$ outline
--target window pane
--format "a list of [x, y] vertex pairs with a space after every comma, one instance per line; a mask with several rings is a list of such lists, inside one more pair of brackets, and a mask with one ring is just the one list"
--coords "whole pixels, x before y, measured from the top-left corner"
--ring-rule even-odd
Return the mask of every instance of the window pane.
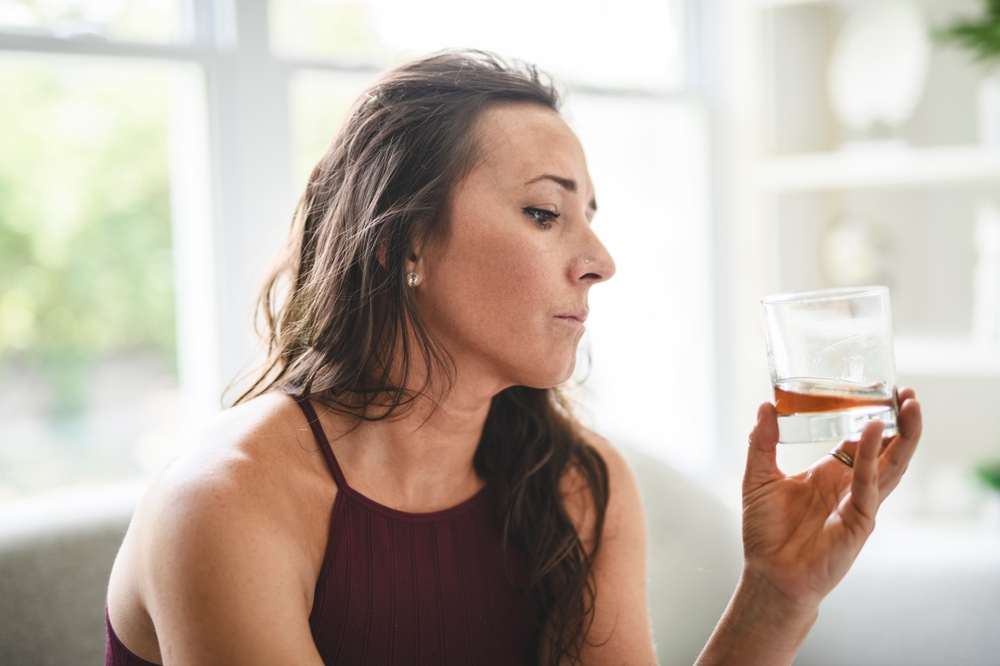
[[696, 102], [575, 94], [568, 99], [566, 115], [584, 146], [600, 209], [592, 225], [618, 266], [614, 278], [590, 291], [591, 313], [587, 321], [587, 343], [592, 354], [592, 365], [582, 397], [597, 430], [620, 445], [646, 450], [686, 472], [703, 472], [715, 456], [715, 407], [712, 300], [712, 236], [709, 204], [708, 125], [704, 107]]
[[270, 0], [269, 9], [271, 39], [274, 50], [282, 56], [311, 59], [328, 59], [383, 63], [391, 59], [392, 53], [380, 39], [376, 31], [375, 17], [369, 2], [359, 1], [315, 0]]
[[326, 150], [342, 124], [352, 104], [373, 79], [373, 75], [356, 75], [318, 71], [299, 71], [292, 77], [290, 97], [294, 154], [295, 182], [296, 191], [302, 191], [311, 171]]
[[496, 51], [502, 55], [523, 58], [572, 83], [596, 86], [661, 90], [682, 86], [684, 73], [681, 2], [673, 0], [510, 0], [503, 3], [473, 3], [462, 0], [352, 0], [270, 0], [272, 40], [276, 52], [290, 57], [360, 59], [383, 65], [400, 56], [425, 53], [448, 47], [470, 47]]
[[0, 98], [18, 102], [0, 105], [0, 240], [0, 500], [67, 485], [117, 480], [155, 470], [168, 447], [178, 420], [167, 125], [171, 91], [170, 71], [162, 67], [95, 67], [20, 59], [0, 59]]
[[95, 35], [111, 39], [162, 43], [178, 41], [183, 34], [182, 0], [0, 0], [0, 30], [12, 30], [45, 33], [63, 37], [89, 35]]

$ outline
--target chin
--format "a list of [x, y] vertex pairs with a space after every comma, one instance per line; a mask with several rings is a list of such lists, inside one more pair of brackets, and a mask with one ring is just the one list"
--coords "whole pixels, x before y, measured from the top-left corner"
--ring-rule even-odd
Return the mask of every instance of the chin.
[[552, 357], [541, 359], [529, 368], [525, 368], [522, 373], [518, 373], [521, 380], [516, 384], [533, 388], [542, 389], [554, 388], [563, 384], [571, 378], [575, 369], [576, 357], [575, 352], [568, 360], [558, 364]]

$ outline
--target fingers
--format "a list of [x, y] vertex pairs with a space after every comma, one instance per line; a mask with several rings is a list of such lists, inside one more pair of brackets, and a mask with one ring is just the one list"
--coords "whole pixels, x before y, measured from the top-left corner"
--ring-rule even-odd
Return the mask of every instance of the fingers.
[[779, 435], [777, 416], [774, 405], [770, 403], [763, 403], [758, 410], [757, 422], [750, 435], [744, 484], [744, 490], [753, 489], [783, 476], [776, 462], [776, 451]]
[[855, 526], [867, 530], [872, 524], [880, 501], [879, 490], [879, 452], [881, 448], [883, 425], [880, 421], [873, 421], [866, 425], [857, 444], [852, 475], [850, 499], [845, 516], [846, 521], [853, 522]]
[[[879, 483], [880, 501], [886, 497], [896, 486], [905, 471], [915, 451], [922, 432], [922, 419], [921, 406], [915, 398], [912, 390], [904, 389], [900, 394], [901, 404], [898, 417], [899, 427], [899, 434], [889, 444], [885, 449], [880, 458]], [[908, 393], [903, 401], [904, 392]]]

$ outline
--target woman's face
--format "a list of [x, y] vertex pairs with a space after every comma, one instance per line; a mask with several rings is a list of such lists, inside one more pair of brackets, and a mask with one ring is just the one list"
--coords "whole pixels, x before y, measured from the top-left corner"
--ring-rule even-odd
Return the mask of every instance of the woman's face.
[[610, 278], [616, 269], [613, 260], [590, 227], [596, 210], [595, 195], [580, 142], [559, 114], [539, 105], [510, 103], [487, 108], [478, 119], [476, 131], [483, 157], [451, 195], [448, 240], [421, 253], [414, 267], [421, 279], [415, 291], [419, 309], [432, 332], [441, 340], [457, 362], [460, 382], [472, 373], [499, 389], [513, 384], [548, 388], [569, 379], [573, 371], [578, 343], [583, 334], [590, 286]]

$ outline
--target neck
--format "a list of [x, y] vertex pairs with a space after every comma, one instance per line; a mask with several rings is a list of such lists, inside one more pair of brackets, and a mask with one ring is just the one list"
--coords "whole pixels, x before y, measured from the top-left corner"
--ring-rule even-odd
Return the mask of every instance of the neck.
[[[359, 426], [353, 419], [333, 417], [331, 425], [331, 442], [350, 485], [363, 494], [385, 505], [411, 512], [428, 512], [453, 506], [478, 491], [483, 483], [475, 474], [473, 460], [494, 395], [501, 387], [468, 382], [456, 382], [452, 389], [438, 398], [420, 395], [399, 414], [379, 421], [362, 421]], [[335, 433], [343, 433], [334, 440]]]

